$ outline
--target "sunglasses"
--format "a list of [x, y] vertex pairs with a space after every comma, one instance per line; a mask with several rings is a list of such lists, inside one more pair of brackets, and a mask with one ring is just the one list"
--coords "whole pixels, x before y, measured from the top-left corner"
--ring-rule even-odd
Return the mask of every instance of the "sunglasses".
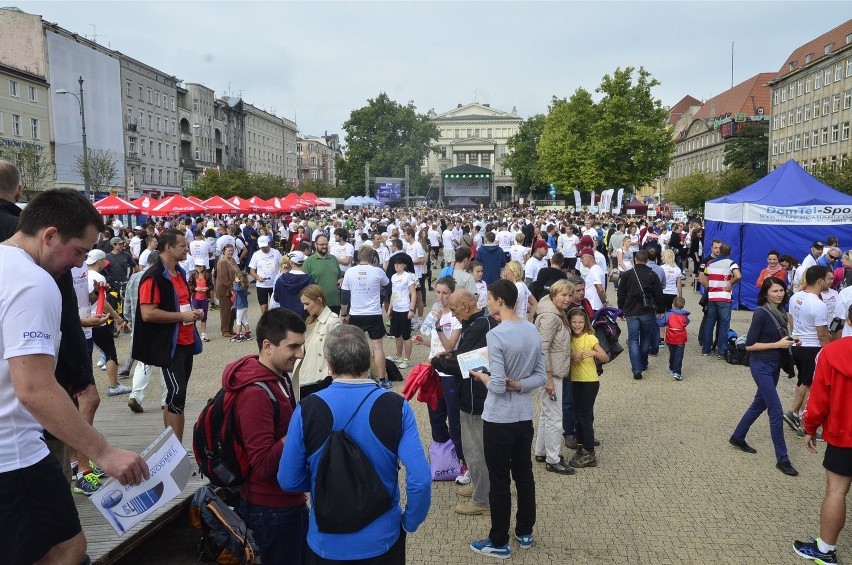
[[833, 255], [829, 254], [829, 258], [830, 256], [831, 260], [835, 260], [835, 261], [840, 259], [842, 257], [839, 255]]

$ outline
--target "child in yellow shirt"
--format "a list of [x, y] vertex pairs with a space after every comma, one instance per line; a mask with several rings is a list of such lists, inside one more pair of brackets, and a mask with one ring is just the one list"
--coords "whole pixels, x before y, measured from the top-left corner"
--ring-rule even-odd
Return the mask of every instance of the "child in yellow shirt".
[[594, 404], [600, 385], [595, 361], [606, 364], [610, 359], [600, 345], [592, 330], [588, 316], [581, 306], [568, 311], [569, 324], [572, 332], [571, 345], [571, 367], [570, 374], [573, 391], [573, 400], [576, 423], [576, 436], [580, 445], [574, 457], [569, 461], [569, 465], [576, 468], [593, 467], [597, 465], [593, 424], [594, 418]]

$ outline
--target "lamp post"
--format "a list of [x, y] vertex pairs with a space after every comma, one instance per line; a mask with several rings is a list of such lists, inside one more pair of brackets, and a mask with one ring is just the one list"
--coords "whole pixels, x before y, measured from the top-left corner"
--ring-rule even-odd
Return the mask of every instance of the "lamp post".
[[77, 99], [80, 109], [82, 132], [83, 160], [83, 177], [85, 190], [87, 198], [92, 202], [92, 196], [89, 177], [87, 143], [85, 119], [83, 84], [84, 80], [81, 75], [78, 80], [79, 84], [79, 96], [64, 89], [58, 89], [54, 92], [58, 94], [69, 94], [73, 96]]

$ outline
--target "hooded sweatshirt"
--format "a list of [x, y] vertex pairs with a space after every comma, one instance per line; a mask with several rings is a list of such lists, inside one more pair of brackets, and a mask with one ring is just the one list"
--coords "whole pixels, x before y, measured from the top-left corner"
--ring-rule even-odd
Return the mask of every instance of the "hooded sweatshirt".
[[849, 353], [852, 342], [852, 337], [845, 337], [823, 346], [817, 358], [816, 368], [809, 398], [802, 420], [806, 435], [814, 435], [818, 427], [822, 426], [822, 435], [826, 442], [834, 447], [847, 448], [852, 447], [852, 410], [849, 410], [849, 403], [852, 398], [852, 357]]
[[273, 298], [279, 305], [292, 311], [306, 319], [308, 315], [301, 303], [299, 296], [302, 290], [311, 284], [315, 284], [315, 280], [312, 276], [300, 271], [296, 272], [290, 271], [279, 276], [275, 283], [273, 294]]
[[[277, 481], [277, 472], [283, 449], [282, 439], [286, 434], [295, 406], [290, 378], [286, 374], [281, 377], [259, 362], [257, 355], [244, 356], [225, 367], [222, 377], [222, 386], [225, 391], [238, 394], [234, 406], [236, 427], [244, 444], [250, 463], [250, 473], [248, 481], [242, 488], [241, 497], [250, 503], [277, 508], [294, 507], [307, 503], [305, 493], [294, 493], [282, 491]], [[278, 407], [278, 421], [274, 421], [274, 407], [265, 390], [252, 384], [261, 381], [266, 383], [277, 399]]]
[[688, 339], [686, 328], [690, 320], [689, 319], [690, 312], [682, 309], [672, 308], [657, 320], [659, 327], [666, 327], [665, 339], [665, 343], [669, 345], [685, 345]]
[[489, 284], [499, 279], [501, 270], [506, 263], [506, 255], [500, 246], [493, 244], [485, 244], [477, 249], [477, 259], [483, 266], [483, 275], [482, 280]]

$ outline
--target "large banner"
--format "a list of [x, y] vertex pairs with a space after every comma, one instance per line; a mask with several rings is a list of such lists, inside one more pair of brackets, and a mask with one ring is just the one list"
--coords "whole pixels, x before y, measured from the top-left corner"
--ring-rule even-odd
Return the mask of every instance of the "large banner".
[[617, 199], [616, 208], [620, 211], [622, 208], [624, 189], [620, 188], [617, 193]]
[[467, 197], [488, 198], [490, 195], [490, 182], [485, 179], [445, 179], [444, 183], [444, 197]]
[[594, 191], [591, 191], [590, 196], [590, 206], [595, 208], [596, 194]]
[[614, 193], [614, 189], [609, 189], [602, 192], [601, 195], [599, 204], [600, 212], [604, 213], [608, 213], [611, 211], [612, 199]]
[[581, 197], [580, 193], [578, 190], [574, 190], [575, 206], [575, 211], [579, 211], [578, 212], [582, 210]]
[[728, 204], [720, 203], [707, 203], [705, 209], [705, 219], [730, 223], [788, 225], [831, 225], [842, 224], [846, 225], [852, 223], [852, 205], [846, 204], [833, 205], [829, 204], [810, 205], [786, 207], [772, 206], [749, 203]]

